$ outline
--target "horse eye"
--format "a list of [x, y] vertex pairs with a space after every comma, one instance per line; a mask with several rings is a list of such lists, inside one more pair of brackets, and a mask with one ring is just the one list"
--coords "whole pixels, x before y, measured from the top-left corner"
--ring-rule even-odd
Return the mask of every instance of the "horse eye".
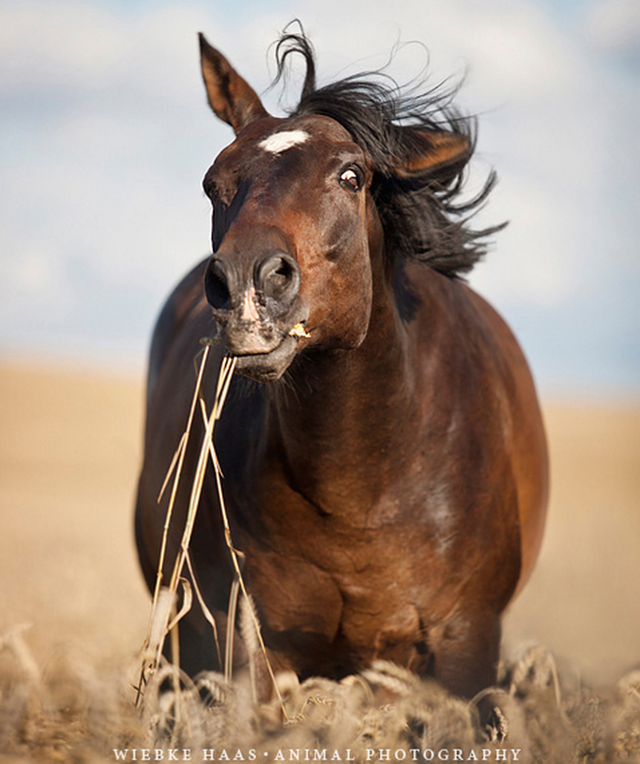
[[351, 190], [355, 191], [359, 191], [361, 185], [359, 176], [354, 169], [350, 168], [342, 172], [340, 176], [340, 181], [343, 185], [347, 185]]

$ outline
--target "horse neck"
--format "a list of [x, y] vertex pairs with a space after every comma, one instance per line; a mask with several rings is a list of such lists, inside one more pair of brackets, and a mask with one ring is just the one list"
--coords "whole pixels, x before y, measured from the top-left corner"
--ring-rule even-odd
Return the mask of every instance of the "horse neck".
[[351, 351], [314, 352], [301, 359], [285, 384], [277, 387], [272, 400], [271, 435], [283, 455], [287, 474], [295, 489], [323, 512], [330, 514], [349, 513], [371, 506], [382, 493], [403, 458], [403, 451], [417, 421], [412, 368], [409, 362], [407, 334], [397, 309], [392, 285], [388, 279], [380, 280], [373, 290], [375, 295], [369, 331], [361, 346]]

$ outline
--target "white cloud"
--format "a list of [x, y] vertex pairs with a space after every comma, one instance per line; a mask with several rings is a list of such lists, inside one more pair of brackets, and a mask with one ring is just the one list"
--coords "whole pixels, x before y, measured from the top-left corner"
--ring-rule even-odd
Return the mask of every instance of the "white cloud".
[[[273, 76], [272, 57], [268, 69], [266, 51], [284, 25], [301, 12], [294, 0], [239, 10], [236, 3], [169, 3], [127, 8], [77, 0], [4, 0], [0, 42], [0, 96], [4, 121], [3, 144], [9, 149], [1, 177], [6, 200], [0, 210], [1, 306], [3, 326], [31, 325], [40, 311], [61, 327], [74, 324], [73, 305], [91, 305], [71, 296], [82, 287], [82, 274], [114, 295], [137, 289], [135, 303], [119, 305], [139, 332], [141, 313], [149, 325], [164, 292], [208, 247], [209, 209], [200, 189], [200, 179], [217, 151], [232, 138], [229, 128], [216, 122], [206, 106], [198, 69], [196, 33], [203, 30], [260, 92]], [[447, 4], [412, 0], [391, 5], [360, 0], [309, 0], [301, 17], [318, 53], [319, 81], [383, 65], [397, 40], [421, 40], [429, 50], [434, 82], [468, 70], [467, 83], [459, 97], [463, 106], [480, 114], [479, 169], [496, 166], [503, 179], [480, 222], [513, 221], [472, 281], [509, 310], [584, 310], [583, 300], [622, 267], [630, 284], [639, 272], [632, 245], [638, 241], [630, 201], [640, 171], [637, 130], [632, 117], [640, 102], [637, 84], [615, 80], [577, 36], [563, 31], [535, 0], [459, 0]], [[595, 5], [585, 27], [605, 45], [631, 44], [638, 26], [628, 4], [609, 0]], [[424, 48], [403, 47], [390, 70], [401, 81], [407, 81], [426, 61]], [[109, 333], [108, 321], [87, 322], [88, 330]], [[277, 110], [277, 92], [266, 95], [267, 106]], [[29, 294], [28, 310], [16, 295]]]
[[98, 4], [76, 2], [44, 3], [32, 0], [21, 2], [11, 0], [3, 3], [4, 22], [0, 28], [0, 61], [4, 75], [2, 79], [2, 94], [30, 88], [58, 88], [68, 91], [78, 88], [101, 87], [119, 66], [126, 43], [123, 21]]
[[589, 40], [598, 46], [609, 50], [633, 53], [637, 64], [640, 53], [640, 6], [636, 0], [603, 0], [592, 4], [585, 15], [584, 24], [584, 31]]

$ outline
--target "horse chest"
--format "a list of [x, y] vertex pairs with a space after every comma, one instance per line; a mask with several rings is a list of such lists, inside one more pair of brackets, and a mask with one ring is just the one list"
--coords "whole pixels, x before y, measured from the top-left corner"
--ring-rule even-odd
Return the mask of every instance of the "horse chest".
[[317, 672], [320, 664], [325, 674], [339, 676], [362, 668], [378, 657], [410, 666], [427, 638], [419, 608], [420, 594], [409, 565], [396, 554], [382, 533], [372, 534], [363, 533], [359, 539], [323, 532], [314, 533], [301, 531], [295, 543], [282, 541], [282, 549], [267, 548], [256, 542], [245, 541], [247, 584], [257, 603], [268, 645], [286, 658], [287, 664], [301, 675]]

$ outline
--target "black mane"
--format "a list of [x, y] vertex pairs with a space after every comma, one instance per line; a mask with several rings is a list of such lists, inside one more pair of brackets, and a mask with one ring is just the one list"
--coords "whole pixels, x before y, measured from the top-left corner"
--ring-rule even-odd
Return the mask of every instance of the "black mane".
[[[475, 120], [461, 115], [450, 103], [458, 88], [431, 88], [422, 93], [418, 88], [425, 87], [424, 78], [405, 91], [382, 70], [358, 74], [317, 89], [315, 78], [315, 55], [310, 42], [302, 32], [283, 34], [276, 47], [277, 73], [274, 84], [284, 76], [286, 58], [295, 53], [302, 55], [306, 64], [306, 74], [299, 103], [291, 112], [292, 116], [313, 114], [329, 116], [345, 127], [370, 158], [375, 170], [371, 189], [384, 229], [389, 249], [404, 256], [422, 261], [434, 269], [450, 277], [470, 271], [486, 251], [485, 238], [501, 229], [503, 225], [476, 231], [468, 227], [470, 217], [486, 199], [497, 178], [492, 171], [479, 194], [464, 203], [459, 201], [468, 163], [475, 146]], [[429, 131], [448, 130], [467, 139], [471, 148], [466, 158], [443, 178], [427, 174], [401, 180], [391, 170], [409, 158], [417, 137], [411, 128]]]

